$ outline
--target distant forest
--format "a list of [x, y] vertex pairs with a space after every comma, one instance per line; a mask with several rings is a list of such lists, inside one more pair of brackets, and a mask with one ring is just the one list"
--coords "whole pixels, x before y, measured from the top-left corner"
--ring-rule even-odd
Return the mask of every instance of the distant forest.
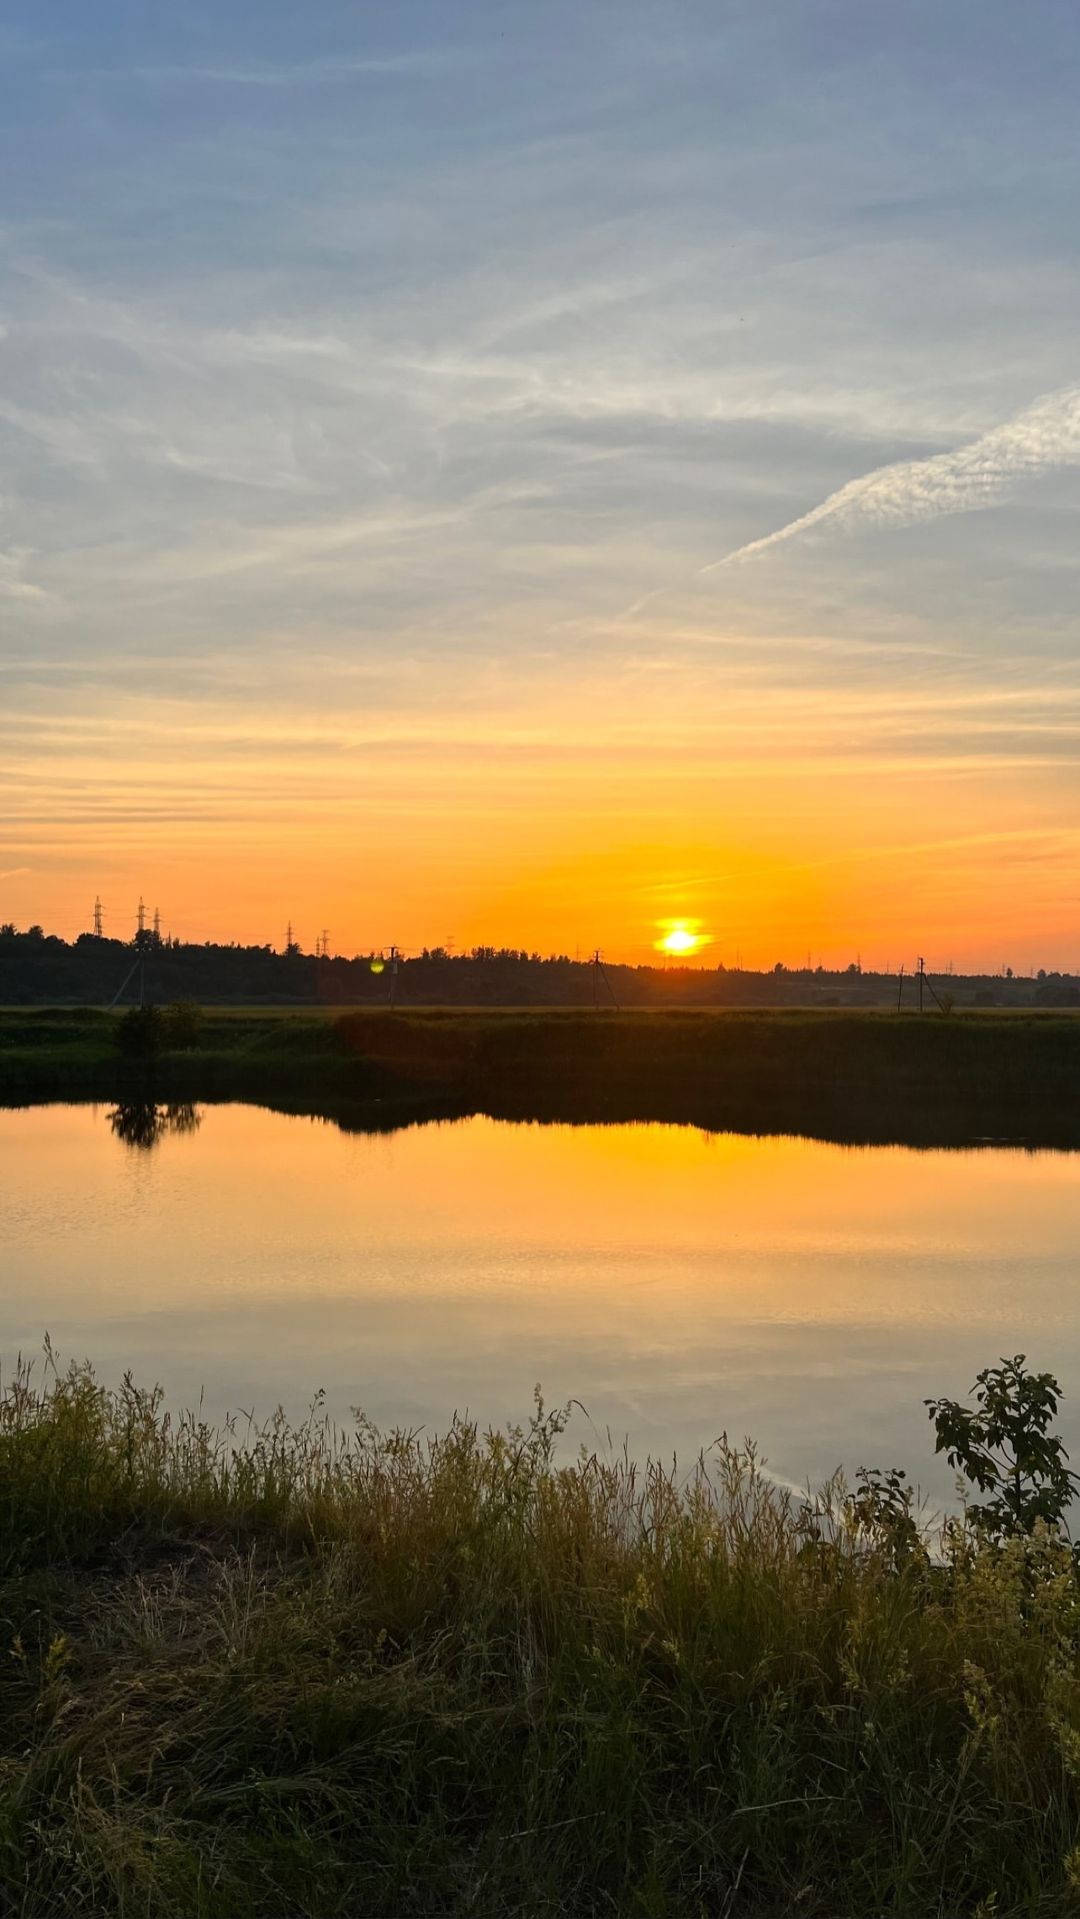
[[[438, 947], [392, 962], [377, 956], [315, 956], [293, 948], [280, 953], [267, 946], [187, 944], [145, 933], [128, 943], [83, 933], [71, 944], [34, 926], [21, 932], [10, 924], [0, 925], [0, 1005], [108, 1005], [127, 982], [119, 1004], [130, 1004], [142, 992], [154, 1004], [189, 1000], [218, 1005], [373, 1006], [395, 1000], [398, 1005], [523, 1006], [896, 1006], [898, 976], [866, 972], [854, 964], [841, 971], [778, 966], [767, 972], [704, 966], [627, 966], [483, 947], [455, 956]], [[1034, 977], [926, 974], [925, 1007], [1080, 1007], [1080, 981], [1070, 975], [1041, 971]], [[918, 1005], [918, 979], [910, 973], [903, 981], [903, 1005]]]

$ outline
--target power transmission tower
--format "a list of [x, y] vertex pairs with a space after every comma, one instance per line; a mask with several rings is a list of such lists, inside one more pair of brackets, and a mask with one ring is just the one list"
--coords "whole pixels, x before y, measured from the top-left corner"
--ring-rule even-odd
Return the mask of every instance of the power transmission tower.
[[140, 941], [145, 931], [146, 908], [141, 894], [140, 896], [137, 913], [137, 930]]
[[103, 936], [103, 910], [100, 896], [96, 896], [93, 911], [93, 936], [101, 940]]
[[329, 959], [329, 948], [330, 934], [329, 929], [324, 928], [316, 941], [316, 957], [325, 959]]
[[156, 948], [161, 945], [161, 936], [160, 913], [159, 907], [155, 906], [153, 917], [153, 942]]

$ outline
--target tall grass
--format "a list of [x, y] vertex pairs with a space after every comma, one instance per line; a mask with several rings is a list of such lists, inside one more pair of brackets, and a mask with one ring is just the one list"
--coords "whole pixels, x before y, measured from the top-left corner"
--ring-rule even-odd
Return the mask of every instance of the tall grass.
[[1072, 1912], [1080, 1873], [1080, 1591], [1069, 1550], [1048, 1533], [993, 1548], [956, 1528], [936, 1556], [902, 1552], [833, 1485], [808, 1504], [776, 1489], [751, 1451], [717, 1447], [684, 1480], [662, 1466], [591, 1456], [560, 1465], [564, 1414], [537, 1409], [521, 1430], [485, 1433], [462, 1421], [442, 1437], [328, 1429], [316, 1404], [306, 1424], [217, 1433], [194, 1417], [171, 1423], [156, 1393], [105, 1389], [86, 1368], [12, 1380], [0, 1405], [0, 1911], [26, 1916], [120, 1914], [147, 1919], [291, 1919], [291, 1915], [699, 1915], [1042, 1914]]

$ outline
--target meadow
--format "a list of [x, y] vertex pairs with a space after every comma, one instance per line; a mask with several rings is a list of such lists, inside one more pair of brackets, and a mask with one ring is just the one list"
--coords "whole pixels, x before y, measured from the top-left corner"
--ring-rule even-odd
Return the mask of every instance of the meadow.
[[751, 1447], [719, 1444], [688, 1472], [568, 1449], [566, 1407], [497, 1433], [459, 1422], [442, 1437], [328, 1429], [316, 1404], [307, 1423], [215, 1432], [192, 1416], [171, 1422], [154, 1392], [103, 1388], [86, 1367], [16, 1376], [0, 1400], [0, 1596], [6, 1652], [0, 1672], [0, 1909], [31, 1919], [86, 1914], [162, 1919], [345, 1919], [345, 1915], [573, 1919], [588, 1915], [912, 1915], [1047, 1915], [1074, 1912], [1080, 1887], [1080, 1586], [1071, 1549], [1039, 1521], [1027, 1536], [994, 1539], [968, 1520], [924, 1541], [908, 1493], [831, 1485], [804, 1501], [774, 1486]]

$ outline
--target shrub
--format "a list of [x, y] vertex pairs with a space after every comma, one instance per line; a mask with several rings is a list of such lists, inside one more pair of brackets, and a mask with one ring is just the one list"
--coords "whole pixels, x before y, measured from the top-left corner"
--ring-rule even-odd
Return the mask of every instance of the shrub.
[[193, 1050], [199, 1045], [204, 1030], [205, 1018], [202, 1008], [193, 1000], [182, 1000], [173, 1003], [165, 1009], [163, 1020], [164, 1028], [164, 1044], [167, 1049], [180, 1051]]
[[161, 1008], [151, 1005], [142, 1005], [128, 1009], [118, 1022], [115, 1035], [117, 1047], [127, 1057], [145, 1059], [155, 1056], [163, 1047], [165, 1036], [165, 1023]]
[[1061, 1438], [1050, 1431], [1062, 1391], [1053, 1374], [1027, 1372], [1024, 1353], [978, 1373], [973, 1390], [977, 1404], [974, 1410], [948, 1399], [925, 1401], [937, 1433], [936, 1447], [988, 1499], [969, 1505], [970, 1518], [988, 1537], [999, 1538], [1031, 1534], [1036, 1524], [1064, 1528], [1067, 1511], [1079, 1481], [1067, 1464], [1068, 1456]]

